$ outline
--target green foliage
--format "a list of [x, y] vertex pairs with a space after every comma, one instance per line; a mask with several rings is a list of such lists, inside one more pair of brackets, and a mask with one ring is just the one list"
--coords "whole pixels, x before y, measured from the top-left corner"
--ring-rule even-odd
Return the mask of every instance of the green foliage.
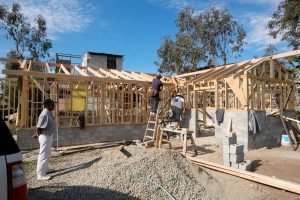
[[[284, 0], [279, 3], [277, 10], [273, 14], [272, 18], [269, 22], [267, 26], [269, 29], [269, 34], [275, 38], [280, 37], [282, 41], [288, 42], [288, 45], [293, 47], [293, 49], [300, 49], [300, 0]], [[285, 63], [293, 72], [295, 77], [299, 77], [300, 73], [300, 56], [297, 56], [286, 59]]]
[[279, 37], [280, 36], [282, 41], [286, 41], [290, 44], [288, 45], [291, 46], [295, 49], [299, 49], [300, 47], [300, 1], [298, 0], [285, 0], [281, 1], [277, 9], [273, 14], [272, 19], [268, 24], [267, 26], [270, 30], [269, 34], [275, 38]]
[[242, 47], [245, 43], [244, 41], [246, 34], [242, 26], [238, 24], [226, 10], [211, 8], [196, 16], [194, 9], [187, 7], [180, 12], [176, 21], [176, 25], [178, 29], [175, 41], [172, 40], [170, 36], [165, 36], [160, 47], [157, 52], [161, 62], [155, 62], [155, 64], [159, 66], [159, 72], [169, 72], [178, 74], [196, 70], [200, 62], [208, 62], [208, 64], [214, 64], [212, 59], [208, 60], [209, 57], [214, 58], [221, 58], [226, 65], [228, 55], [238, 53], [242, 51]]
[[277, 50], [278, 50], [273, 44], [269, 44], [264, 50], [264, 52], [263, 57], [270, 56], [276, 54]]
[[[52, 49], [52, 44], [51, 40], [47, 38], [46, 29], [46, 22], [42, 16], [38, 16], [35, 20], [35, 24], [32, 26], [28, 23], [26, 18], [21, 11], [21, 6], [15, 2], [12, 6], [11, 11], [4, 5], [0, 5], [0, 28], [4, 30], [5, 34], [5, 38], [14, 42], [15, 48], [9, 52], [8, 51], [7, 57], [18, 58], [24, 59], [25, 58], [36, 60], [40, 60], [38, 59], [43, 58], [50, 56], [48, 52], [51, 47]], [[29, 52], [29, 55], [26, 56], [26, 52]]]

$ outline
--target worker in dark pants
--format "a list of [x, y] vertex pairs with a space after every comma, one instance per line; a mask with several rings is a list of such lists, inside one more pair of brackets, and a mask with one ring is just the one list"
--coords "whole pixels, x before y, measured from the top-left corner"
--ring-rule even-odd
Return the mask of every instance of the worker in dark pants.
[[177, 127], [180, 128], [181, 128], [181, 122], [183, 117], [182, 116], [185, 109], [185, 105], [184, 107], [185, 101], [183, 95], [184, 94], [178, 93], [177, 93], [175, 97], [175, 98], [172, 99], [171, 104], [171, 108], [174, 114], [174, 122], [178, 123], [177, 124]]
[[163, 84], [161, 80], [160, 79], [162, 78], [161, 74], [158, 73], [154, 79], [153, 79], [152, 83], [152, 87], [154, 91], [155, 91], [153, 96], [151, 96], [151, 103], [150, 116], [153, 117], [157, 114], [158, 105], [160, 98], [159, 99], [159, 94], [161, 91], [163, 87]]

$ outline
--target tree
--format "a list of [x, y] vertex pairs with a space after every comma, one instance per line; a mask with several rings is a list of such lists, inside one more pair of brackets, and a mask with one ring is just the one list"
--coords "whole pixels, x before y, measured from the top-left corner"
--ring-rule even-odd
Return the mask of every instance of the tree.
[[246, 33], [242, 25], [238, 24], [233, 18], [231, 14], [225, 9], [217, 9], [213, 7], [207, 10], [202, 14], [199, 15], [196, 19], [196, 26], [199, 33], [202, 41], [204, 45], [207, 49], [208, 54], [213, 58], [215, 57], [223, 59], [223, 64], [226, 65], [227, 61], [228, 55], [238, 53], [243, 51], [242, 47], [245, 43], [244, 39], [246, 38]]
[[270, 56], [276, 54], [277, 50], [278, 50], [273, 44], [269, 44], [264, 50], [264, 52], [263, 57]]
[[[8, 56], [13, 55], [14, 58], [20, 58], [22, 59], [27, 58], [37, 60], [44, 58], [50, 54], [48, 52], [51, 47], [52, 49], [52, 44], [51, 40], [47, 38], [46, 29], [46, 22], [44, 18], [39, 15], [35, 20], [35, 26], [31, 26], [27, 21], [26, 17], [21, 12], [21, 6], [16, 3], [12, 5], [11, 11], [4, 5], [0, 5], [0, 26], [5, 32], [5, 38], [14, 42], [14, 48], [8, 52]], [[26, 57], [26, 53], [28, 54]]]
[[178, 74], [196, 70], [201, 61], [206, 62], [209, 57], [208, 64], [213, 65], [215, 64], [214, 60], [218, 58], [222, 59], [224, 64], [227, 64], [227, 59], [229, 54], [237, 53], [242, 51], [242, 47], [245, 43], [244, 41], [246, 34], [242, 26], [238, 24], [228, 12], [229, 11], [214, 8], [210, 8], [206, 11], [196, 16], [194, 9], [187, 7], [180, 12], [176, 21], [176, 25], [178, 29], [175, 41], [174, 41], [168, 36], [163, 38], [162, 44], [158, 50], [158, 56], [162, 62], [155, 62], [155, 64], [159, 66], [159, 72], [174, 72]]
[[[33, 27], [28, 21], [21, 11], [21, 6], [18, 4], [13, 4], [10, 11], [5, 5], [0, 5], [0, 29], [3, 29], [5, 33], [5, 39], [12, 40], [14, 44], [14, 48], [7, 52], [7, 57], [11, 58], [40, 60], [42, 58], [49, 57], [49, 49], [52, 48], [52, 44], [51, 40], [47, 38], [46, 30], [46, 22], [44, 18], [39, 15], [34, 21]], [[20, 66], [17, 64], [6, 63], [5, 68], [8, 69], [18, 70]], [[6, 85], [2, 89], [4, 93], [8, 96], [8, 89]], [[12, 104], [12, 99], [15, 98], [11, 92], [9, 99]], [[33, 68], [40, 70], [40, 66], [33, 66]], [[17, 89], [22, 81], [19, 76], [19, 83]], [[13, 75], [10, 75], [6, 77], [17, 77]], [[11, 109], [17, 105], [10, 105]], [[7, 102], [7, 99], [3, 100]]]
[[282, 41], [287, 41], [289, 45], [290, 46], [291, 46], [295, 49], [299, 49], [300, 47], [300, 1], [298, 0], [284, 0], [279, 3], [279, 4], [276, 11], [273, 14], [272, 18], [269, 22], [267, 26], [269, 29], [269, 34], [275, 38], [280, 37]]
[[175, 73], [179, 74], [191, 71], [196, 70], [198, 64], [201, 60], [205, 60], [205, 53], [203, 45], [199, 39], [198, 33], [196, 31], [194, 23], [195, 23], [193, 15], [193, 10], [188, 7], [179, 13], [178, 18], [176, 21], [176, 25], [179, 30], [176, 36], [176, 40], [172, 41], [171, 37], [167, 36], [163, 37], [163, 41], [160, 47], [157, 52], [159, 59], [160, 57], [161, 62], [155, 62], [155, 64], [159, 66], [159, 72], [168, 72]]

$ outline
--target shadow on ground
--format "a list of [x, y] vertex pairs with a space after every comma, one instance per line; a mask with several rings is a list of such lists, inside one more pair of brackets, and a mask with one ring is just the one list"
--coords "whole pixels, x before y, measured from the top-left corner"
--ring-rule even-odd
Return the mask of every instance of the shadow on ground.
[[73, 166], [68, 168], [60, 169], [59, 172], [52, 176], [53, 177], [55, 177], [67, 174], [75, 171], [80, 170], [87, 168], [88, 168], [94, 164], [94, 163], [99, 161], [102, 158], [100, 157], [98, 158], [97, 158], [85, 163]]
[[258, 169], [258, 167], [262, 165], [261, 162], [263, 160], [253, 160], [252, 163], [251, 171], [254, 172]]
[[46, 186], [48, 187], [43, 187], [31, 189], [29, 189], [29, 199], [32, 200], [41, 200], [39, 199], [48, 200], [66, 200], [70, 199], [83, 200], [100, 200], [98, 199], [105, 200], [138, 200], [138, 198], [133, 197], [127, 194], [108, 189], [101, 188], [88, 186]]

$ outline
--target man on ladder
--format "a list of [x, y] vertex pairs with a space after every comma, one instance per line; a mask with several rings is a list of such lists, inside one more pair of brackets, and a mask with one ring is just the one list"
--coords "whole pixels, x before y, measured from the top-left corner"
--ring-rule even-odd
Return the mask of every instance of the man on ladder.
[[163, 84], [161, 80], [160, 79], [162, 78], [161, 74], [158, 73], [154, 79], [153, 79], [152, 84], [152, 88], [154, 91], [154, 93], [151, 97], [151, 104], [150, 115], [151, 117], [155, 117], [157, 113], [158, 104], [160, 99], [159, 94], [163, 87]]
[[161, 74], [158, 73], [154, 79], [152, 81], [152, 87], [148, 89], [150, 90], [147, 92], [151, 99], [150, 100], [151, 106], [150, 110], [150, 114], [149, 119], [147, 124], [143, 141], [144, 142], [151, 140], [154, 142], [156, 131], [156, 130], [158, 127], [158, 113], [157, 115], [159, 102], [160, 99], [159, 94], [163, 87], [163, 84], [161, 80], [160, 79], [162, 78]]

